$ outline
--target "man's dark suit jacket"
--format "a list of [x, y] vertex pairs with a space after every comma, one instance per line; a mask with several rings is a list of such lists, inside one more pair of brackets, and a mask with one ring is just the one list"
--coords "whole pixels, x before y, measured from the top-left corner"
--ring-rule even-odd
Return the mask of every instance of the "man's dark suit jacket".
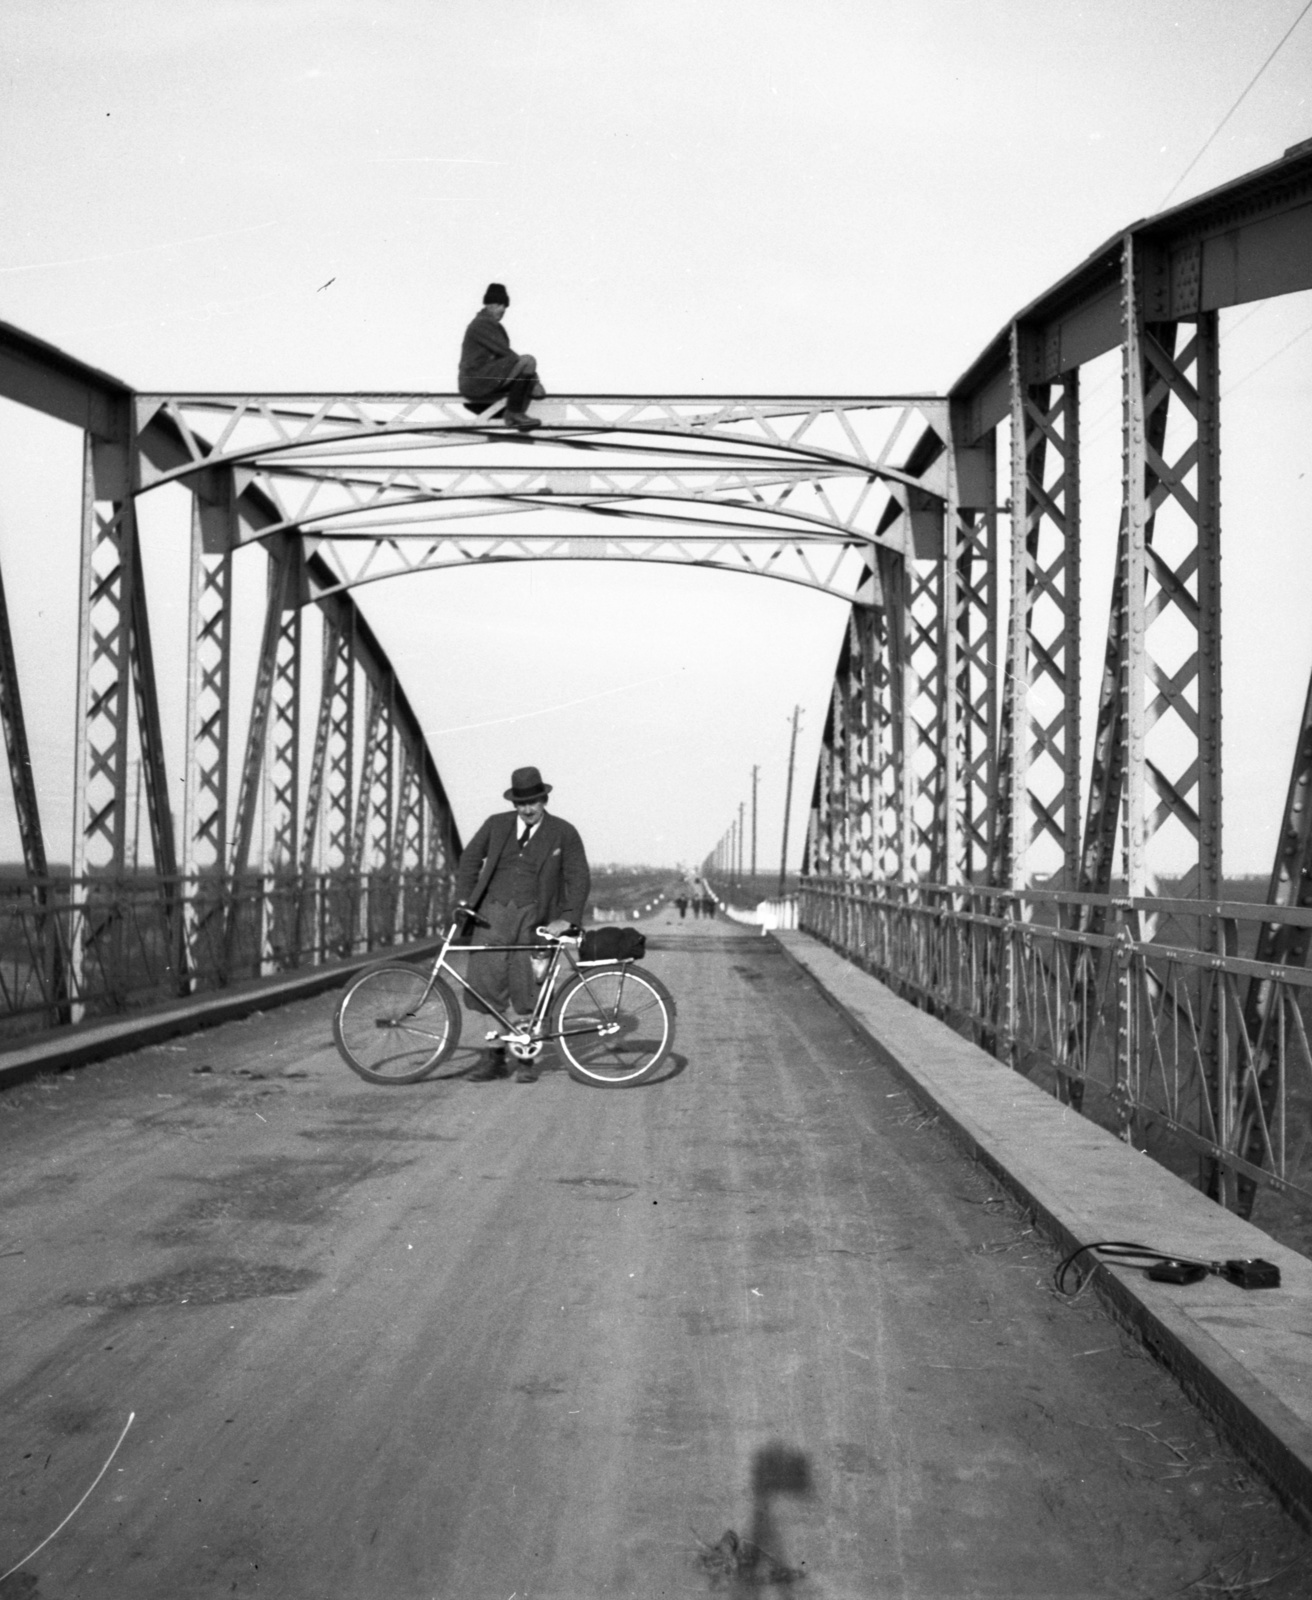
[[[546, 813], [532, 835], [526, 855], [536, 870], [536, 921], [539, 926], [559, 918], [581, 924], [590, 888], [590, 871], [580, 835], [569, 822]], [[456, 900], [478, 909], [504, 851], [517, 849], [517, 814], [513, 811], [489, 816], [461, 854], [456, 883]]]

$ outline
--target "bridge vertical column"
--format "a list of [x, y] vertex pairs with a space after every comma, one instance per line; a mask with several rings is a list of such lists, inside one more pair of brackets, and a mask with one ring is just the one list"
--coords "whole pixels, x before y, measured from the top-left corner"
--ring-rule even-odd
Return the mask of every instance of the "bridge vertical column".
[[355, 700], [354, 612], [327, 605], [321, 607], [323, 622], [323, 664], [319, 709], [307, 796], [301, 870], [306, 878], [319, 869], [316, 943], [322, 960], [331, 951], [343, 952], [353, 926], [352, 906], [354, 899], [349, 879], [351, 858]]
[[40, 817], [38, 795], [33, 773], [4, 584], [0, 574], [0, 716], [9, 767], [16, 819], [18, 824], [31, 900], [36, 913], [34, 946], [38, 953], [38, 980], [53, 1020], [68, 1021], [67, 977], [56, 922], [46, 914], [50, 891], [48, 863]]
[[903, 701], [905, 637], [903, 560], [885, 545], [876, 549], [881, 591], [880, 607], [870, 613], [871, 629], [872, 687], [871, 693], [875, 876], [895, 881], [904, 876], [904, 724]]
[[[26, 876], [34, 884], [48, 877], [48, 863], [40, 820], [38, 796], [32, 768], [3, 578], [0, 573], [0, 716], [10, 773], [15, 812], [23, 851]], [[44, 904], [45, 890], [43, 885], [39, 892]]]
[[961, 702], [962, 545], [964, 541], [956, 458], [950, 436], [945, 453], [947, 485], [943, 518], [943, 558], [940, 576], [939, 658], [939, 704], [938, 723], [941, 745], [935, 854], [939, 857], [931, 876], [947, 885], [964, 881], [964, 812], [966, 800], [962, 778], [964, 738], [968, 721]]
[[181, 865], [184, 888], [187, 970], [194, 977], [215, 975], [221, 963], [221, 946], [215, 930], [222, 917], [222, 887], [227, 865], [233, 515], [230, 494], [223, 505], [211, 503], [192, 493], [188, 623], [188, 668], [183, 761], [184, 796]]
[[878, 782], [876, 773], [875, 666], [874, 649], [876, 608], [872, 604], [854, 605], [849, 616], [848, 629], [850, 754], [848, 767], [853, 809], [851, 876], [869, 880], [876, 873]]
[[[1253, 1051], [1247, 1084], [1238, 1096], [1236, 1149], [1253, 1165], [1284, 1174], [1286, 1157], [1283, 1083], [1287, 1053], [1294, 1054], [1285, 1041], [1290, 1025], [1301, 1026], [1301, 1014], [1271, 978], [1254, 976], [1249, 981], [1243, 1008], [1243, 1029]], [[1271, 906], [1312, 908], [1312, 683], [1310, 679], [1295, 743], [1293, 761], [1267, 897]], [[1291, 967], [1306, 967], [1312, 936], [1312, 928], [1281, 922], [1263, 924], [1255, 952], [1255, 961]], [[1236, 1180], [1237, 1210], [1249, 1217], [1258, 1191], [1254, 1178], [1240, 1172]], [[1284, 1006], [1292, 1009], [1287, 1020], [1280, 1016]]]
[[996, 751], [994, 729], [997, 687], [996, 476], [996, 448], [992, 434], [969, 448], [961, 442], [963, 420], [953, 407], [945, 517], [944, 598], [945, 681], [944, 692], [950, 718], [944, 732], [947, 882], [970, 883], [987, 871], [996, 816]]
[[[1216, 313], [1188, 314], [1188, 295], [1168, 282], [1168, 264], [1151, 247], [1131, 236], [1124, 246], [1123, 291], [1125, 412], [1124, 482], [1126, 538], [1124, 548], [1125, 850], [1130, 894], [1143, 894], [1150, 883], [1149, 841], [1170, 822], [1191, 841], [1192, 864], [1182, 892], [1217, 899], [1221, 887], [1220, 688], [1219, 344]], [[1177, 352], [1178, 328], [1190, 330]], [[1168, 404], [1173, 421], [1169, 440], [1165, 423]]]
[[888, 617], [898, 623], [898, 651], [890, 651], [890, 664], [896, 661], [900, 743], [900, 872], [902, 876], [929, 879], [943, 872], [943, 693], [944, 653], [942, 644], [943, 533], [941, 516], [908, 515], [909, 532], [905, 554], [889, 564], [885, 599], [895, 590]]
[[147, 804], [154, 868], [158, 883], [163, 938], [174, 986], [180, 990], [185, 970], [185, 940], [179, 900], [177, 846], [165, 761], [143, 564], [139, 540], [133, 539], [131, 549], [131, 603], [129, 636], [139, 753]]
[[[298, 541], [290, 537], [268, 550], [267, 594], [264, 625], [257, 664], [235, 820], [230, 872], [232, 891], [226, 942], [229, 972], [236, 963], [257, 965], [262, 973], [270, 962], [270, 932], [265, 880], [266, 856], [265, 840], [261, 842], [254, 877], [250, 871], [251, 847], [269, 773], [266, 756], [270, 740], [271, 711], [278, 674], [280, 644], [284, 637], [284, 615], [294, 608]], [[291, 638], [295, 641], [299, 633], [293, 614]]]
[[414, 929], [415, 923], [417, 878], [424, 865], [424, 830], [425, 814], [419, 772], [403, 739], [400, 743], [396, 803], [389, 857], [394, 864], [397, 886], [393, 930], [394, 938], [403, 939], [420, 936]]
[[[457, 861], [452, 845], [454, 832], [449, 811], [442, 796], [431, 792], [429, 785], [421, 774], [419, 779], [423, 795], [423, 862], [427, 884], [423, 915], [425, 923], [430, 923], [437, 909], [437, 901], [449, 902]], [[411, 758], [418, 769], [422, 759], [421, 752], [411, 751]]]
[[[1119, 591], [1122, 606], [1123, 796], [1122, 821], [1128, 892], [1139, 897], [1155, 885], [1148, 845], [1165, 827], [1190, 844], [1191, 865], [1177, 894], [1215, 900], [1221, 893], [1220, 687], [1219, 348], [1217, 314], [1197, 311], [1197, 282], [1177, 272], [1151, 243], [1128, 235], [1122, 251], [1125, 416], [1124, 508]], [[1210, 998], [1203, 987], [1196, 998], [1204, 1029], [1200, 1044], [1217, 1140], [1228, 1145], [1234, 1108], [1223, 983], [1213, 980]], [[1129, 1091], [1136, 1088], [1135, 1018], [1127, 965], [1121, 988], [1118, 1069]]]
[[[132, 594], [136, 527], [128, 447], [87, 433], [84, 440], [76, 716], [74, 743], [74, 809], [70, 892], [75, 904], [82, 897], [87, 908], [80, 924], [75, 917], [69, 937], [74, 1021], [81, 1020], [88, 955], [92, 959], [110, 996], [118, 998], [122, 985], [123, 925], [117, 897], [126, 867], [126, 805], [129, 741]], [[99, 893], [93, 906], [88, 869], [104, 871], [115, 886], [108, 906]]]
[[852, 791], [857, 759], [852, 747], [855, 731], [851, 715], [852, 641], [850, 620], [843, 639], [830, 693], [813, 790], [806, 869], [817, 874], [848, 877], [852, 875], [854, 813], [858, 802]]
[[1023, 889], [1030, 879], [1030, 847], [1046, 835], [1056, 847], [1064, 886], [1074, 887], [1079, 866], [1080, 636], [1078, 371], [1066, 372], [1056, 384], [1038, 379], [1046, 364], [1035, 331], [1018, 322], [1011, 329], [1012, 587], [1007, 708], [1009, 764], [1007, 787], [1011, 803], [1009, 849], [1009, 886]]
[[1120, 665], [1124, 710], [1124, 802], [1122, 814], [1123, 846], [1129, 896], [1142, 896], [1148, 887], [1147, 850], [1148, 827], [1146, 765], [1146, 612], [1147, 556], [1151, 525], [1150, 447], [1147, 433], [1149, 412], [1163, 407], [1167, 397], [1160, 384], [1150, 389], [1152, 373], [1144, 347], [1147, 336], [1143, 315], [1140, 270], [1134, 238], [1125, 239], [1122, 279], [1124, 425], [1123, 429], [1123, 488], [1126, 535], [1120, 554], [1124, 641]]
[[266, 859], [262, 862], [271, 895], [265, 916], [263, 963], [271, 971], [299, 966], [302, 937], [304, 883], [298, 874], [301, 718], [301, 670], [305, 582], [303, 547], [299, 538], [290, 539], [279, 558], [283, 564], [281, 602], [270, 689], [268, 738], [266, 747], [268, 818]]
[[375, 933], [383, 937], [394, 922], [394, 889], [387, 881], [394, 864], [389, 853], [393, 828], [394, 792], [394, 683], [389, 674], [379, 682], [368, 682], [365, 739], [353, 833], [352, 866], [362, 890], [358, 935], [369, 949], [375, 941]]
[[78, 692], [75, 737], [75, 793], [72, 870], [75, 881], [84, 877], [89, 867], [107, 867], [120, 875], [125, 866], [128, 708], [129, 704], [131, 590], [136, 529], [126, 453], [87, 434], [84, 449], [78, 651]]

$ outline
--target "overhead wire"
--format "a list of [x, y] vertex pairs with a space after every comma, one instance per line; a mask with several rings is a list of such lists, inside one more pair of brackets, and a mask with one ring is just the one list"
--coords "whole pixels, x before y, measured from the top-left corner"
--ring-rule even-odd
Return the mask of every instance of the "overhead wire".
[[1251, 91], [1312, 7], [1312, 0], [1307, 0], [1300, 12], [1260, 66], [1255, 74], [1182, 173], [1163, 198], [1157, 209], [1161, 210], [1180, 187], [1210, 147], [1231, 117]]

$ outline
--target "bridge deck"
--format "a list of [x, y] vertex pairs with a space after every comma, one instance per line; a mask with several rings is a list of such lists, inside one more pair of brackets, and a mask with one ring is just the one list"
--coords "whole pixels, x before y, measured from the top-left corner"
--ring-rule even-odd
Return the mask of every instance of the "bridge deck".
[[966, 1161], [877, 1056], [776, 945], [735, 927], [662, 918], [650, 962], [679, 997], [679, 1057], [662, 1083], [620, 1094], [586, 1090], [553, 1071], [535, 1085], [470, 1085], [450, 1073], [410, 1090], [371, 1089], [350, 1076], [327, 1041], [331, 997], [310, 1000], [0, 1097], [0, 1272], [8, 1330], [0, 1354], [0, 1435], [5, 1441], [0, 1571], [46, 1536], [94, 1479], [131, 1411], [137, 1418], [103, 1483], [30, 1568], [49, 1595], [272, 1595], [287, 1600], [666, 1596], [749, 1592], [769, 1576], [764, 1561], [736, 1573], [726, 1528], [758, 1543], [813, 1596], [1162, 1595], [1235, 1576], [1277, 1577], [1260, 1591], [1275, 1600], [1304, 1592], [1311, 1546], [1223, 1447], [1172, 1383], [1089, 1299], [1059, 1304], [1047, 1286], [1054, 1257], [983, 1169]]

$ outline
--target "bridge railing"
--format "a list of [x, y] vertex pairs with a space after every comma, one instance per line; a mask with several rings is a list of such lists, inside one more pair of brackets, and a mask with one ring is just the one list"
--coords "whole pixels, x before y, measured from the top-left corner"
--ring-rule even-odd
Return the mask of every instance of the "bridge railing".
[[800, 894], [801, 925], [911, 1001], [933, 1012], [1085, 1114], [1145, 1148], [1183, 1176], [1195, 1175], [1213, 1196], [1247, 1213], [1257, 1186], [1312, 1200], [1312, 971], [1254, 959], [1260, 933], [1274, 921], [1309, 923], [1312, 913], [1261, 905], [1069, 894], [816, 877], [805, 881]]
[[430, 937], [440, 929], [450, 903], [450, 874], [439, 869], [252, 873], [234, 879], [217, 875], [51, 878], [0, 886], [0, 1039], [151, 1006], [190, 995]]

